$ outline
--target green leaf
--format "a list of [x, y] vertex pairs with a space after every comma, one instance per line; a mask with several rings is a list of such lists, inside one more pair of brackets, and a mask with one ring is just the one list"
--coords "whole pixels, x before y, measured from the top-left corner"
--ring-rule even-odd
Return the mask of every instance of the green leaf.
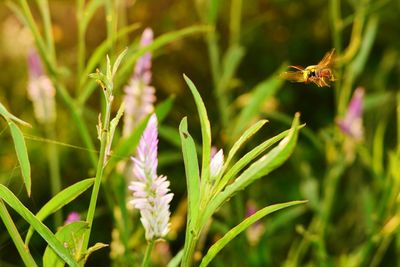
[[234, 182], [226, 187], [225, 190], [217, 194], [216, 197], [211, 200], [202, 218], [202, 223], [212, 216], [212, 215], [219, 206], [228, 199], [232, 197], [235, 193], [243, 189], [256, 180], [270, 173], [284, 163], [289, 157], [293, 151], [296, 144], [299, 128], [299, 114], [296, 114], [291, 128], [288, 135], [275, 147], [265, 155], [252, 164], [244, 171], [241, 174]]
[[32, 126], [28, 123], [20, 119], [12, 114], [0, 103], [0, 115], [2, 115], [7, 121], [12, 120], [22, 125], [30, 127]]
[[[55, 236], [78, 262], [81, 257], [75, 253], [80, 253], [80, 248], [85, 232], [89, 230], [89, 226], [87, 222], [80, 221], [76, 221], [60, 227]], [[54, 252], [51, 247], [47, 246], [44, 253], [43, 258], [43, 267], [63, 267], [65, 264], [63, 260], [56, 254]]]
[[180, 148], [181, 146], [180, 138], [179, 133], [176, 128], [170, 126], [164, 125], [160, 125], [158, 128], [159, 136], [167, 141], [176, 147]]
[[29, 197], [31, 193], [31, 172], [29, 159], [27, 149], [24, 138], [23, 134], [16, 124], [14, 122], [10, 121], [8, 123], [10, 128], [17, 156], [21, 169], [22, 175], [24, 182], [28, 195]]
[[[63, 190], [58, 193], [45, 204], [39, 211], [36, 215], [36, 218], [40, 221], [42, 221], [49, 216], [68, 204], [75, 199], [89, 188], [94, 184], [94, 178], [90, 178], [78, 182], [70, 186]], [[27, 234], [25, 240], [25, 244], [28, 245], [34, 230], [33, 226], [30, 226]]]
[[[278, 75], [275, 73], [270, 77], [258, 84], [250, 93], [251, 97], [247, 104], [241, 111], [235, 123], [234, 122], [235, 127], [232, 134], [234, 139], [247, 127], [249, 122], [253, 121], [254, 117], [258, 115], [262, 106], [267, 100], [275, 95], [282, 86], [283, 80], [278, 78]], [[278, 71], [279, 74], [282, 70], [282, 67]]]
[[262, 218], [267, 215], [279, 210], [292, 206], [302, 204], [308, 201], [292, 201], [289, 202], [271, 205], [264, 208], [258, 211], [251, 216], [247, 218], [228, 232], [220, 239], [214, 244], [210, 248], [205, 256], [203, 258], [200, 267], [204, 267], [208, 265], [211, 261], [228, 243], [245, 230], [254, 223]]
[[126, 77], [131, 74], [134, 65], [138, 58], [139, 58], [148, 52], [151, 52], [163, 46], [192, 34], [208, 32], [212, 29], [208, 26], [191, 26], [193, 27], [188, 27], [180, 30], [169, 32], [158, 37], [154, 39], [154, 40], [150, 45], [137, 49], [133, 54], [129, 56], [125, 63], [121, 68], [117, 75], [117, 83], [116, 87], [120, 86], [120, 82], [126, 81]]
[[166, 100], [157, 105], [155, 111], [159, 124], [164, 120], [172, 108], [175, 100], [175, 96], [171, 96]]
[[169, 262], [167, 266], [168, 267], [178, 267], [182, 259], [183, 253], [185, 251], [181, 250], [169, 261]]
[[191, 222], [197, 221], [198, 214], [200, 195], [200, 182], [199, 169], [196, 150], [194, 140], [190, 135], [188, 131], [187, 119], [186, 117], [182, 119], [179, 127], [179, 131], [181, 139], [183, 159], [184, 159], [185, 171], [187, 184], [188, 194], [188, 217], [191, 221], [187, 223], [191, 226]]
[[8, 188], [1, 184], [0, 185], [0, 197], [10, 206], [18, 213], [38, 232], [49, 245], [65, 262], [71, 266], [78, 267], [77, 263], [69, 253], [69, 251], [65, 248], [61, 242], [57, 240], [53, 233], [28, 210], [18, 199]]
[[108, 247], [108, 244], [104, 244], [104, 243], [97, 242], [97, 243], [89, 248], [88, 249], [85, 255], [85, 262], [86, 262], [89, 256], [94, 252], [98, 250], [103, 248]]
[[1, 199], [0, 201], [0, 217], [10, 237], [13, 241], [16, 248], [21, 258], [25, 265], [25, 266], [36, 267], [37, 265], [33, 258], [31, 254], [25, 245], [17, 228], [4, 203]]
[[231, 167], [221, 179], [219, 183], [215, 190], [215, 192], [220, 192], [231, 179], [232, 179], [246, 166], [262, 153], [272, 146], [274, 144], [287, 136], [290, 132], [290, 130], [287, 130], [265, 141], [247, 153]]
[[[104, 41], [98, 46], [92, 54], [87, 63], [85, 69], [80, 77], [81, 77], [80, 82], [81, 87], [87, 81], [92, 81], [87, 79], [88, 75], [95, 70], [96, 66], [100, 65], [101, 59], [102, 61], [114, 41], [138, 29], [140, 24], [134, 24], [122, 29], [121, 29], [115, 37], [115, 39], [108, 39]], [[96, 88], [95, 83], [92, 82], [87, 84], [83, 87], [82, 92], [79, 96], [78, 103], [83, 104], [93, 91]]]
[[239, 64], [245, 53], [245, 52], [244, 48], [238, 45], [232, 45], [234, 46], [230, 46], [225, 55], [223, 61], [223, 72], [220, 79], [219, 78], [218, 89], [222, 95], [228, 89], [230, 81], [231, 81], [239, 65]]
[[122, 60], [126, 55], [128, 50], [128, 48], [125, 48], [119, 55], [115, 61], [112, 69], [112, 73], [111, 77], [113, 78], [115, 75], [119, 67]]
[[184, 78], [192, 93], [196, 104], [200, 120], [202, 137], [202, 167], [201, 176], [202, 186], [209, 180], [210, 174], [210, 165], [211, 143], [211, 134], [210, 123], [208, 119], [207, 112], [203, 101], [197, 89], [191, 80], [184, 74]]
[[260, 120], [245, 131], [241, 136], [234, 144], [229, 152], [228, 156], [224, 164], [224, 170], [229, 166], [230, 162], [233, 158], [242, 145], [247, 142], [247, 140], [251, 138], [254, 134], [258, 132], [258, 131], [264, 124], [268, 122], [267, 120]]

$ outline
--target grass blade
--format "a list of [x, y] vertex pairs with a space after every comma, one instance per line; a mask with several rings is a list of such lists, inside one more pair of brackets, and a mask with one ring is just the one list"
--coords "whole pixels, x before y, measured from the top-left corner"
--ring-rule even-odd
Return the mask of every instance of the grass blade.
[[74, 267], [78, 267], [77, 263], [70, 254], [60, 241], [58, 241], [53, 233], [28, 210], [18, 199], [8, 188], [1, 184], [0, 185], [0, 198], [1, 198], [18, 213], [38, 232], [54, 251], [61, 258], [69, 265]]
[[258, 211], [251, 216], [247, 218], [228, 232], [220, 239], [214, 244], [210, 248], [207, 253], [202, 260], [200, 267], [204, 267], [208, 265], [211, 261], [228, 243], [254, 223], [259, 220], [265, 216], [274, 212], [288, 207], [305, 203], [306, 201], [293, 201], [289, 202], [271, 205], [264, 208]]
[[31, 171], [29, 159], [27, 149], [24, 138], [23, 134], [16, 124], [14, 122], [10, 121], [8, 123], [10, 128], [18, 160], [21, 167], [22, 176], [24, 181], [25, 186], [28, 194], [29, 197], [31, 193]]
[[197, 108], [200, 120], [202, 137], [202, 165], [201, 178], [202, 184], [207, 182], [209, 178], [210, 165], [211, 145], [211, 134], [210, 123], [208, 119], [207, 112], [203, 101], [197, 89], [191, 80], [184, 74], [184, 78], [193, 95]]
[[199, 169], [196, 151], [195, 144], [193, 139], [190, 135], [188, 131], [187, 124], [187, 119], [186, 117], [182, 119], [179, 127], [179, 131], [181, 139], [183, 159], [184, 161], [188, 192], [188, 217], [192, 221], [196, 221], [197, 217], [197, 211], [199, 207], [200, 191], [200, 182]]
[[29, 251], [30, 250], [27, 250], [25, 245], [19, 233], [17, 228], [12, 219], [2, 200], [0, 200], [0, 216], [4, 224], [20, 255], [25, 265], [34, 267], [37, 266], [37, 265]]
[[275, 147], [265, 155], [251, 165], [231, 184], [226, 187], [225, 190], [217, 194], [215, 198], [211, 200], [202, 218], [203, 224], [209, 218], [210, 218], [217, 208], [228, 199], [232, 197], [235, 193], [243, 189], [256, 180], [270, 173], [284, 163], [292, 153], [296, 144], [299, 128], [299, 114], [296, 114], [291, 128], [288, 135]]
[[[76, 183], [61, 191], [57, 194], [44, 205], [39, 211], [36, 215], [36, 218], [40, 221], [42, 221], [50, 215], [57, 211], [68, 204], [75, 199], [93, 185], [94, 181], [94, 178], [89, 178]], [[31, 237], [34, 231], [33, 227], [31, 225], [25, 239], [25, 244], [28, 245]]]

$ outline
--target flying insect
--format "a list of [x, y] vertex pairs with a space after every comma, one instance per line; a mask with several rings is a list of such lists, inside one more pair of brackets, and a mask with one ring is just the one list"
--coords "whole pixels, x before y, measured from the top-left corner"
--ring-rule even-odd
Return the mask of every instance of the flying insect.
[[297, 70], [295, 71], [289, 71], [281, 73], [281, 77], [286, 80], [293, 82], [309, 83], [311, 82], [315, 84], [319, 87], [323, 87], [325, 86], [330, 87], [330, 84], [336, 80], [336, 78], [333, 69], [335, 62], [335, 49], [330, 50], [332, 51], [326, 53], [322, 60], [316, 65], [310, 65], [305, 68], [301, 66], [290, 66], [288, 67]]

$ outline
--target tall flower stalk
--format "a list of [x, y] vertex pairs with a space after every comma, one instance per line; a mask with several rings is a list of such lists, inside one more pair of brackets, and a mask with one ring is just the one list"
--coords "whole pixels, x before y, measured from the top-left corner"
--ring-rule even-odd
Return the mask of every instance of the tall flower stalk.
[[157, 119], [155, 115], [151, 115], [148, 124], [142, 135], [139, 145], [136, 152], [136, 156], [132, 158], [133, 162], [133, 175], [134, 179], [128, 188], [132, 191], [133, 197], [130, 203], [136, 208], [140, 210], [141, 219], [140, 219], [145, 230], [145, 235], [146, 239], [149, 243], [143, 263], [143, 266], [147, 266], [150, 254], [155, 240], [161, 238], [165, 237], [169, 230], [169, 225], [170, 213], [169, 209], [173, 194], [169, 192], [169, 182], [166, 176], [161, 175], [157, 175], [157, 167], [158, 163], [157, 154], [158, 142]]
[[96, 172], [95, 180], [92, 192], [89, 206], [86, 219], [90, 229], [85, 235], [81, 249], [81, 253], [85, 253], [88, 247], [96, 206], [104, 169], [107, 163], [107, 150], [109, 152], [112, 141], [114, 132], [119, 120], [123, 106], [123, 102], [115, 118], [111, 121], [111, 111], [114, 98], [114, 85], [113, 80], [120, 63], [128, 50], [124, 50], [115, 61], [114, 65], [112, 67], [107, 55], [107, 67], [106, 74], [104, 74], [97, 69], [97, 72], [90, 75], [90, 77], [96, 79], [96, 81], [101, 87], [104, 94], [106, 104], [104, 116], [99, 115], [99, 121], [97, 126], [98, 138], [100, 141], [100, 149]]

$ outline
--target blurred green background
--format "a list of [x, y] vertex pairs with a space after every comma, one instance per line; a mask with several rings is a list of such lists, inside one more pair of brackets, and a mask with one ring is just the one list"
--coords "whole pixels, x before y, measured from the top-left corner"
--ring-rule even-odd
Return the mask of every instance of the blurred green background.
[[[212, 1], [200, 0], [187, 1], [119, 0], [118, 5], [121, 24], [139, 23], [142, 27], [118, 43], [114, 52], [120, 52], [128, 43], [137, 42], [144, 27], [151, 27], [156, 36], [186, 27], [203, 24], [208, 15], [206, 6], [212, 2], [220, 3], [216, 21], [217, 43], [222, 56], [232, 44], [231, 11], [232, 2], [241, 2], [241, 20], [237, 43], [243, 48], [244, 54], [235, 74], [227, 85], [229, 104], [233, 117], [247, 104], [253, 88], [268, 77], [277, 77], [284, 67], [291, 64], [306, 66], [315, 64], [337, 43], [335, 27], [341, 28], [338, 52], [342, 53], [352, 41], [354, 20], [362, 11], [363, 25], [373, 16], [378, 20], [377, 31], [360, 74], [356, 76], [351, 87], [363, 86], [366, 90], [366, 98], [364, 119], [365, 135], [362, 151], [373, 151], [376, 144], [376, 128], [384, 121], [381, 173], [360, 156], [343, 171], [336, 190], [330, 220], [326, 229], [324, 256], [320, 257], [317, 238], [305, 230], [319, 212], [319, 207], [326, 192], [326, 175], [330, 170], [331, 147], [336, 145], [333, 140], [335, 119], [338, 115], [338, 87], [354, 73], [344, 65], [339, 72], [339, 82], [331, 87], [319, 88], [312, 84], [291, 83], [285, 82], [273, 96], [263, 103], [258, 118], [267, 118], [269, 122], [247, 146], [251, 147], [289, 127], [288, 121], [296, 111], [301, 113], [301, 121], [307, 124], [300, 137], [296, 150], [287, 163], [267, 177], [258, 181], [233, 199], [216, 215], [204, 245], [208, 246], [245, 217], [247, 201], [254, 201], [258, 208], [274, 203], [299, 199], [310, 199], [310, 205], [283, 211], [263, 220], [265, 230], [256, 245], [251, 245], [244, 235], [237, 237], [215, 260], [211, 266], [282, 266], [284, 262], [290, 266], [290, 253], [296, 250], [299, 240], [307, 239], [311, 245], [301, 256], [297, 266], [351, 266], [349, 259], [365, 249], [365, 245], [391, 217], [388, 213], [376, 213], [375, 208], [385, 194], [389, 153], [400, 141], [396, 139], [395, 97], [400, 85], [400, 26], [399, 21], [400, 1], [314, 0], [297, 1], [285, 0]], [[176, 129], [184, 116], [188, 116], [190, 130], [200, 144], [201, 138], [198, 118], [194, 103], [182, 77], [183, 72], [195, 83], [203, 98], [210, 118], [214, 145], [227, 148], [230, 132], [223, 127], [216, 97], [205, 34], [195, 34], [171, 43], [155, 51], [153, 61], [153, 84], [156, 89], [158, 103], [174, 94], [174, 107], [163, 124]], [[27, 51], [33, 46], [31, 34], [19, 21], [3, 0], [0, 4], [0, 101], [15, 115], [33, 125], [33, 129], [24, 129], [25, 134], [44, 138], [44, 134], [33, 117], [33, 107], [27, 96]], [[34, 213], [51, 197], [46, 159], [43, 155], [44, 140], [27, 140], [32, 168], [32, 198], [27, 197], [22, 184], [16, 158], [6, 122], [0, 121], [0, 182], [7, 185]], [[72, 95], [76, 94], [74, 79], [77, 62], [77, 26], [75, 1], [51, 0], [50, 5], [58, 63], [63, 74], [63, 79]], [[69, 111], [61, 101], [57, 101], [56, 140], [76, 147], [58, 145], [63, 188], [93, 174], [88, 155], [73, 123]], [[183, 163], [177, 159], [163, 163], [160, 158], [159, 172], [169, 177], [174, 198], [172, 204], [173, 215], [185, 200], [186, 189]], [[390, 239], [385, 249], [373, 243], [368, 249], [360, 265], [371, 266], [375, 255], [379, 253], [380, 258], [374, 266], [400, 266], [400, 237], [397, 233], [396, 238]], [[88, 56], [107, 36], [104, 10], [100, 7], [89, 25], [86, 38]], [[101, 197], [99, 213], [95, 220], [93, 241], [111, 242], [112, 219]], [[5, 262], [17, 266], [22, 264], [11, 240], [0, 222], [0, 266], [6, 266]], [[97, 115], [100, 109], [101, 91], [97, 90], [89, 99], [84, 116], [94, 140], [96, 135]], [[93, 254], [87, 266], [110, 266], [109, 249]], [[177, 236], [169, 235], [170, 254], [175, 255], [183, 245], [184, 231], [179, 226]], [[159, 151], [166, 158], [179, 153], [180, 149], [161, 137]], [[85, 211], [89, 198], [88, 193], [64, 209], [64, 215], [73, 210]], [[32, 253], [38, 257], [46, 245], [36, 235], [31, 246]], [[332, 8], [339, 2], [342, 21], [334, 21]], [[21, 233], [26, 232], [29, 226], [15, 215]], [[116, 91], [116, 103], [122, 99], [123, 90], [119, 87]], [[361, 34], [359, 49], [364, 41], [365, 30]], [[35, 5], [31, 2], [35, 17], [39, 16]], [[323, 265], [320, 260], [324, 257], [328, 259]]]

